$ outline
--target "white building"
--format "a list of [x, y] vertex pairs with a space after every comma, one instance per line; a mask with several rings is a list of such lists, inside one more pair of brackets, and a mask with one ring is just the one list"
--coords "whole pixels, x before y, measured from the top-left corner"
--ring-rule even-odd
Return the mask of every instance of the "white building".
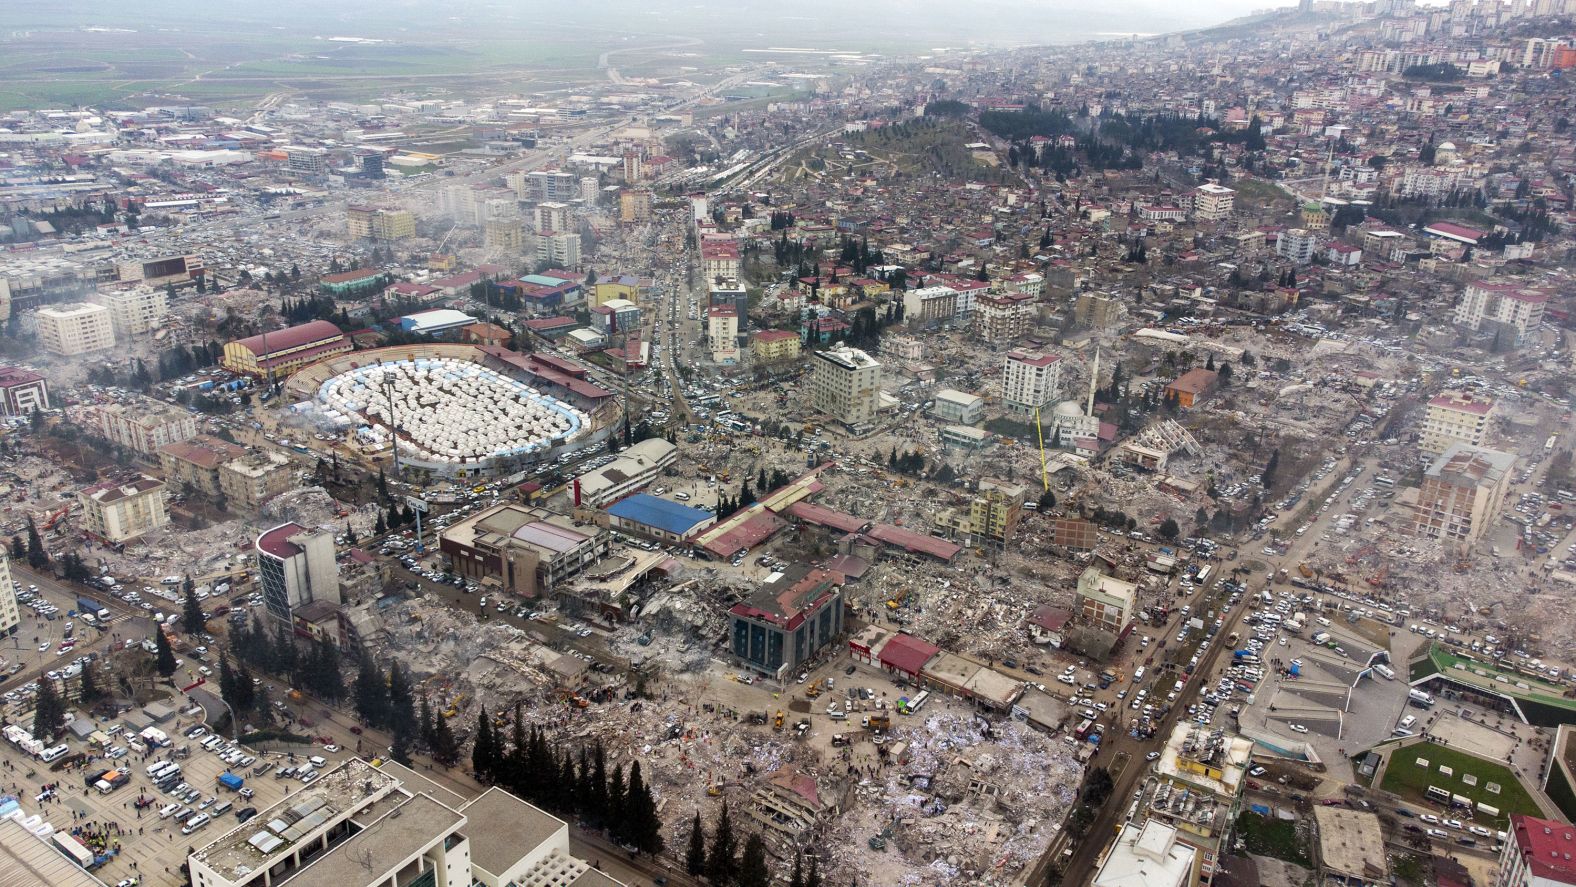
[[196, 418], [190, 413], [164, 405], [150, 399], [145, 399], [133, 404], [107, 404], [91, 407], [87, 416], [98, 433], [109, 441], [139, 453], [157, 458], [158, 451], [167, 445], [189, 440], [197, 435]]
[[984, 400], [978, 396], [951, 389], [942, 389], [935, 394], [930, 412], [935, 417], [945, 422], [966, 425], [975, 425], [983, 419], [984, 409]]
[[103, 305], [84, 303], [66, 303], [42, 308], [35, 313], [40, 343], [45, 350], [64, 356], [72, 356], [110, 348], [116, 345], [111, 310]]
[[0, 557], [0, 636], [8, 636], [16, 634], [20, 624], [20, 614], [8, 558]]
[[1511, 283], [1492, 283], [1476, 281], [1467, 285], [1455, 313], [1455, 324], [1474, 331], [1488, 328], [1503, 332], [1512, 339], [1506, 344], [1519, 345], [1541, 323], [1550, 295], [1544, 290]]
[[271, 528], [257, 537], [255, 547], [259, 578], [265, 606], [274, 620], [291, 626], [294, 609], [314, 601], [341, 602], [335, 546], [332, 533], [325, 530], [312, 530], [292, 522]]
[[1230, 218], [1234, 210], [1234, 198], [1236, 193], [1233, 189], [1209, 181], [1195, 189], [1193, 202], [1194, 216], [1199, 221], [1220, 221]]
[[881, 365], [862, 350], [844, 346], [833, 349], [813, 352], [811, 385], [812, 405], [815, 409], [848, 426], [861, 426], [874, 421], [880, 402]]
[[1061, 390], [1061, 359], [1059, 355], [1015, 350], [1005, 355], [1003, 361], [1002, 384], [1002, 397], [1004, 408], [1009, 415], [1021, 418], [1032, 418], [1037, 410], [1047, 411], [1058, 398]]
[[112, 327], [117, 340], [124, 341], [134, 336], [150, 334], [163, 324], [168, 315], [168, 294], [163, 288], [139, 286], [99, 293], [93, 297], [95, 302], [109, 308]]
[[1506, 841], [1501, 851], [1497, 878], [1493, 882], [1493, 887], [1563, 887], [1576, 884], [1576, 829], [1565, 823], [1517, 814], [1511, 817]]
[[1495, 403], [1492, 399], [1477, 397], [1468, 392], [1447, 391], [1431, 399], [1423, 420], [1419, 447], [1424, 454], [1435, 456], [1444, 452], [1452, 443], [1459, 442], [1481, 447]]
[[651, 438], [632, 445], [609, 464], [581, 475], [573, 483], [575, 504], [599, 508], [645, 488], [664, 470], [677, 461], [677, 447], [662, 438]]
[[1277, 240], [1276, 254], [1299, 265], [1311, 263], [1317, 248], [1317, 236], [1311, 231], [1301, 228], [1292, 228], [1281, 232]]
[[110, 543], [121, 543], [140, 537], [164, 526], [169, 522], [165, 499], [167, 489], [162, 481], [145, 476], [126, 482], [107, 482], [81, 490], [77, 496], [83, 508], [83, 528], [89, 534]]
[[1149, 819], [1140, 824], [1133, 822], [1126, 823], [1109, 849], [1093, 881], [1093, 887], [1181, 887], [1192, 882], [1195, 850], [1178, 840], [1177, 829], [1155, 819]]
[[707, 313], [707, 341], [712, 361], [721, 364], [732, 364], [737, 362], [739, 354], [738, 340], [739, 318], [736, 307], [731, 304], [711, 305]]

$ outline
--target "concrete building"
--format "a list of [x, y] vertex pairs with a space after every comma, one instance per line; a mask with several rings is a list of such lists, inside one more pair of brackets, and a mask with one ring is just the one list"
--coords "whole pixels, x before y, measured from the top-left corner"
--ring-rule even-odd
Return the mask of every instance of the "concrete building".
[[1125, 308], [1119, 300], [1109, 295], [1091, 292], [1083, 292], [1078, 294], [1074, 307], [1074, 324], [1081, 328], [1101, 330], [1118, 325], [1126, 316]]
[[1164, 388], [1166, 395], [1175, 399], [1178, 406], [1190, 408], [1214, 392], [1219, 387], [1219, 375], [1214, 371], [1202, 368], [1194, 368], [1183, 374]]
[[249, 454], [220, 465], [218, 478], [221, 492], [230, 510], [243, 513], [256, 512], [263, 503], [293, 487], [295, 469], [289, 458], [276, 450], [266, 450]]
[[1037, 410], [1046, 411], [1059, 399], [1061, 387], [1061, 357], [1054, 354], [1014, 350], [1004, 355], [1002, 377], [1002, 403], [1007, 414], [1018, 419], [1032, 419]]
[[63, 356], [73, 356], [111, 348], [116, 345], [111, 310], [104, 305], [85, 303], [64, 303], [41, 308], [35, 314], [40, 345], [47, 351]]
[[111, 325], [116, 339], [123, 342], [133, 337], [150, 334], [162, 326], [168, 315], [168, 293], [162, 288], [139, 286], [131, 288], [100, 292], [92, 297], [95, 302], [109, 308]]
[[475, 318], [455, 309], [438, 308], [403, 316], [398, 319], [400, 329], [407, 333], [448, 340], [457, 339], [460, 330], [475, 323]]
[[1493, 887], [1559, 887], [1576, 884], [1576, 829], [1564, 823], [1519, 814], [1511, 815], [1506, 841], [1500, 853], [1498, 871]]
[[749, 599], [733, 606], [730, 611], [732, 653], [742, 665], [771, 677], [787, 680], [800, 666], [836, 640], [843, 630], [843, 574], [807, 565], [795, 565], [767, 579]]
[[322, 771], [318, 779], [191, 853], [186, 860], [194, 887], [485, 887], [623, 887], [570, 853], [568, 824], [496, 787], [469, 802], [420, 774], [389, 761], [376, 767], [357, 757]]
[[951, 389], [942, 389], [934, 395], [932, 406], [929, 411], [931, 415], [945, 422], [967, 425], [974, 425], [983, 420], [984, 400], [978, 396]]
[[532, 264], [539, 265], [549, 262], [556, 267], [573, 268], [581, 263], [581, 240], [579, 234], [572, 232], [528, 232], [523, 233], [523, 243], [525, 256]]
[[709, 284], [719, 281], [737, 281], [740, 277], [741, 252], [738, 240], [731, 235], [708, 234], [703, 237], [700, 243], [700, 250], [703, 279]]
[[1427, 469], [1414, 505], [1414, 529], [1418, 534], [1460, 543], [1470, 547], [1486, 534], [1500, 513], [1505, 496], [1511, 485], [1516, 457], [1512, 454], [1456, 442], [1451, 444]]
[[707, 311], [707, 342], [711, 360], [716, 363], [725, 364], [732, 364], [737, 362], [739, 355], [738, 340], [739, 318], [737, 310], [732, 304], [711, 305]]
[[501, 254], [515, 254], [524, 253], [526, 246], [526, 230], [523, 221], [518, 218], [497, 218], [487, 220], [483, 225], [484, 247], [489, 252]]
[[646, 487], [667, 468], [677, 461], [677, 446], [661, 438], [651, 438], [632, 445], [609, 464], [581, 475], [572, 484], [575, 506], [599, 508], [630, 495]]
[[575, 199], [577, 186], [577, 178], [573, 173], [557, 170], [539, 170], [526, 173], [515, 180], [513, 184], [517, 189], [519, 199], [535, 202], [548, 201], [552, 202], [569, 201]]
[[532, 218], [534, 229], [538, 232], [568, 232], [573, 230], [571, 211], [569, 204], [558, 201], [545, 201], [532, 208]]
[[641, 310], [636, 303], [622, 299], [612, 299], [589, 308], [591, 325], [599, 331], [610, 337], [617, 333], [638, 334], [641, 329]]
[[1550, 295], [1547, 291], [1511, 283], [1492, 283], [1476, 281], [1467, 285], [1455, 312], [1455, 323], [1470, 330], [1493, 332], [1505, 347], [1523, 344], [1531, 333], [1541, 324]]
[[197, 421], [191, 413], [148, 399], [141, 399], [133, 404], [104, 404], [90, 408], [87, 417], [92, 428], [103, 437], [111, 442], [144, 455], [157, 458], [159, 451], [168, 445], [190, 440], [197, 435]]
[[600, 280], [593, 285], [587, 302], [591, 307], [619, 299], [639, 304], [640, 300], [640, 280], [627, 274], [608, 280]]
[[1011, 342], [1028, 333], [1034, 320], [1035, 302], [1034, 297], [1020, 293], [1008, 293], [1003, 295], [980, 294], [974, 300], [972, 319], [975, 333], [987, 343], [998, 344]]
[[609, 517], [609, 526], [614, 530], [651, 539], [664, 544], [682, 544], [691, 536], [715, 523], [715, 515], [711, 512], [648, 494], [636, 493], [607, 506], [605, 510]]
[[1276, 242], [1276, 254], [1298, 265], [1304, 265], [1310, 263], [1317, 251], [1318, 239], [1315, 233], [1305, 228], [1292, 228], [1281, 232]]
[[246, 454], [246, 449], [215, 437], [201, 436], [189, 440], [172, 443], [159, 448], [157, 452], [165, 482], [179, 489], [189, 487], [206, 496], [216, 497], [221, 495], [220, 470], [223, 465]]
[[1023, 505], [1029, 494], [1028, 486], [985, 478], [980, 483], [978, 492], [967, 509], [950, 509], [937, 514], [936, 523], [970, 544], [1002, 549], [1012, 537], [1022, 513]]
[[1253, 741], [1224, 731], [1181, 722], [1175, 726], [1152, 769], [1153, 779], [1141, 799], [1141, 811], [1151, 821], [1160, 822], [1175, 830], [1178, 841], [1194, 849], [1194, 883], [1211, 883], [1224, 848], [1224, 841], [1231, 832], [1240, 807], [1253, 751]]
[[593, 525], [583, 525], [566, 516], [523, 505], [504, 503], [463, 519], [441, 532], [438, 549], [448, 558], [453, 572], [489, 587], [528, 597], [548, 595], [557, 585], [582, 573], [587, 567], [608, 554], [609, 533]]
[[169, 521], [166, 505], [166, 486], [162, 481], [146, 476], [124, 482], [110, 481], [86, 488], [77, 494], [83, 509], [83, 530], [91, 536], [111, 544], [125, 543], [165, 526]]
[[352, 239], [366, 239], [389, 242], [411, 238], [415, 233], [415, 218], [409, 211], [385, 209], [365, 206], [348, 206], [346, 210], [347, 232]]
[[16, 367], [0, 367], [0, 416], [25, 416], [36, 410], [50, 410], [48, 384], [44, 377], [36, 373]]
[[0, 636], [11, 636], [16, 634], [20, 625], [20, 610], [16, 595], [8, 558], [0, 556]]
[[274, 527], [258, 535], [255, 545], [259, 581], [268, 615], [279, 623], [294, 628], [296, 610], [317, 601], [338, 605], [341, 601], [335, 546], [332, 532], [325, 530], [311, 530], [291, 521]]
[[1183, 887], [1191, 884], [1195, 865], [1195, 850], [1177, 840], [1176, 830], [1156, 820], [1136, 821], [1124, 823], [1114, 842], [1106, 852], [1092, 883], [1093, 887]]
[[952, 321], [957, 312], [958, 292], [950, 287], [937, 285], [906, 290], [903, 294], [904, 321], [911, 327], [931, 327]]
[[641, 189], [623, 189], [619, 193], [620, 221], [627, 224], [636, 224], [650, 221], [652, 212], [652, 197], [651, 192]]
[[791, 331], [774, 329], [757, 331], [750, 336], [751, 348], [755, 361], [763, 363], [796, 359], [801, 353], [801, 336]]
[[1446, 391], [1430, 400], [1422, 425], [1419, 448], [1427, 456], [1436, 456], [1445, 451], [1452, 443], [1459, 442], [1482, 447], [1495, 402], [1491, 399], [1475, 396], [1469, 392], [1457, 391]]
[[124, 282], [138, 282], [152, 288], [162, 288], [167, 284], [185, 285], [204, 273], [204, 262], [199, 256], [189, 255], [169, 255], [151, 259], [133, 258], [117, 262], [115, 268], [117, 280]]
[[226, 343], [221, 365], [234, 372], [272, 379], [282, 379], [302, 367], [353, 350], [352, 342], [332, 323], [320, 320]]
[[1193, 208], [1194, 218], [1199, 221], [1214, 222], [1227, 220], [1233, 215], [1235, 190], [1212, 182], [1208, 182], [1195, 189], [1193, 196]]
[[1136, 606], [1136, 584], [1102, 573], [1097, 566], [1089, 566], [1080, 575], [1076, 589], [1074, 610], [1089, 624], [1118, 635], [1131, 620]]
[[847, 426], [856, 427], [866, 425], [875, 419], [880, 400], [881, 365], [862, 350], [844, 346], [812, 353], [811, 385], [812, 405], [816, 410]]

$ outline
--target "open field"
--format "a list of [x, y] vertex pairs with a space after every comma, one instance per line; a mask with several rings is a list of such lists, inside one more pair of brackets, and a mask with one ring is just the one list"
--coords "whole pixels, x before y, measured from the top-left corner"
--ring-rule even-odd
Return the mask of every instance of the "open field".
[[[1382, 788], [1414, 801], [1427, 802], [1425, 791], [1431, 785], [1499, 809], [1501, 814], [1495, 818], [1478, 814], [1478, 822], [1491, 823], [1502, 829], [1510, 814], [1517, 813], [1539, 816], [1543, 813], [1512, 773], [1501, 765], [1431, 743], [1421, 743], [1394, 751], [1384, 774]], [[1476, 785], [1468, 785], [1462, 778], [1469, 775], [1475, 777]], [[1447, 775], [1438, 770], [1442, 766], [1450, 768], [1452, 773]], [[1498, 793], [1490, 792], [1488, 786], [1492, 783], [1499, 788]], [[1417, 764], [1418, 759], [1428, 760], [1427, 768]]]

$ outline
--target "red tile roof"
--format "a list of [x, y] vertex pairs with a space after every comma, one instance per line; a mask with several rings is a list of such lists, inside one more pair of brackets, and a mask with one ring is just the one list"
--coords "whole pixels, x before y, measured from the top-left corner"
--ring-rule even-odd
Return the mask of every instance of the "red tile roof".
[[1511, 821], [1516, 847], [1533, 875], [1564, 884], [1576, 884], [1576, 832], [1573, 827], [1559, 822], [1516, 814]]
[[940, 651], [939, 647], [909, 635], [900, 633], [891, 638], [884, 646], [879, 656], [879, 660], [883, 666], [895, 669], [911, 675], [918, 675], [923, 667]]

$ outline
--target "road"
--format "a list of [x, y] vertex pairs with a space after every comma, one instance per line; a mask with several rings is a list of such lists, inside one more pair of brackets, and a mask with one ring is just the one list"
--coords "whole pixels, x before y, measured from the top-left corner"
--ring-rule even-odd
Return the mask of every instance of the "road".
[[[107, 653], [112, 644], [127, 637], [141, 639], [152, 629], [152, 623], [140, 610], [134, 611], [124, 603], [107, 595], [86, 591], [72, 584], [57, 580], [52, 575], [33, 571], [20, 561], [11, 561], [10, 566], [13, 579], [24, 587], [35, 584], [42, 594], [61, 610], [53, 621], [40, 618], [28, 607], [20, 607], [21, 625], [13, 639], [0, 640], [0, 653], [12, 664], [21, 661], [24, 670], [0, 680], [0, 689], [11, 689], [31, 682], [47, 671], [65, 665], [72, 659], [90, 652]], [[78, 596], [89, 597], [113, 613], [107, 630], [97, 630], [81, 620], [72, 620], [65, 615], [76, 608]], [[69, 655], [56, 655], [55, 651], [64, 635], [64, 626], [69, 621], [73, 621], [78, 644]], [[37, 646], [47, 642], [50, 648], [40, 652]]]

